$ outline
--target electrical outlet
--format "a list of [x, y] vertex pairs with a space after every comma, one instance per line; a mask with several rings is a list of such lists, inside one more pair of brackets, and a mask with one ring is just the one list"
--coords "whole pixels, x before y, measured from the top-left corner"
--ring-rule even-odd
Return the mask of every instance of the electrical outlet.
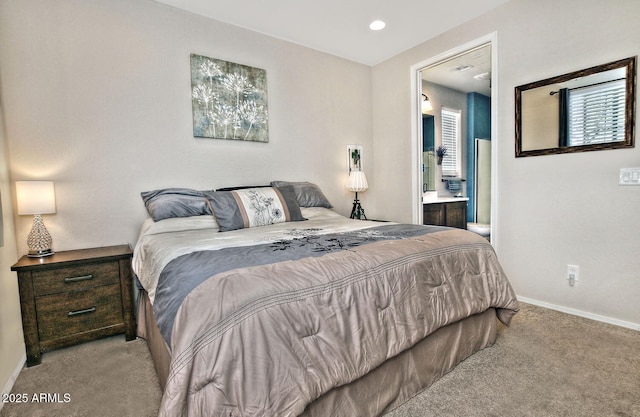
[[568, 265], [567, 270], [567, 279], [569, 282], [570, 287], [571, 286], [575, 286], [575, 282], [579, 281], [579, 266], [575, 265]]

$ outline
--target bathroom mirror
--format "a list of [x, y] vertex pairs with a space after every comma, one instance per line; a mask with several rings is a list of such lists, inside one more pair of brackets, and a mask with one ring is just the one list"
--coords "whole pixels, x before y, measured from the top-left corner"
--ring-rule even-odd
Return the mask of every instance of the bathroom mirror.
[[423, 121], [423, 185], [422, 189], [423, 193], [430, 191], [436, 191], [436, 169], [435, 146], [435, 120], [433, 115], [424, 114], [422, 115]]
[[515, 156], [519, 157], [634, 147], [636, 65], [637, 57], [632, 57], [586, 69], [515, 87]]

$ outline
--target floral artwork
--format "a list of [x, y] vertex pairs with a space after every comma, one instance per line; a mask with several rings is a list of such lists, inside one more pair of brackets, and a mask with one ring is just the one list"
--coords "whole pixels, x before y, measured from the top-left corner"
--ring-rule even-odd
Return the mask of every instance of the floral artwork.
[[267, 80], [266, 79], [266, 70], [192, 54], [191, 59], [191, 83], [193, 118], [193, 137], [225, 139], [249, 141], [268, 142]]

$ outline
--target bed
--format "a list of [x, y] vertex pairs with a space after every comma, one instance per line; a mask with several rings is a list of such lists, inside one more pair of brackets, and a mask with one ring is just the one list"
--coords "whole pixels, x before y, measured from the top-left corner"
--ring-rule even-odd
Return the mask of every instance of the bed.
[[159, 416], [380, 416], [416, 395], [473, 353], [495, 343], [498, 320], [507, 325], [518, 310], [518, 302], [489, 242], [476, 234], [458, 229], [348, 219], [336, 213], [315, 184], [274, 182], [268, 187], [199, 191], [184, 189], [164, 189], [142, 194], [150, 217], [144, 223], [134, 252], [133, 267], [141, 288], [138, 304], [138, 335], [147, 340], [164, 393]]

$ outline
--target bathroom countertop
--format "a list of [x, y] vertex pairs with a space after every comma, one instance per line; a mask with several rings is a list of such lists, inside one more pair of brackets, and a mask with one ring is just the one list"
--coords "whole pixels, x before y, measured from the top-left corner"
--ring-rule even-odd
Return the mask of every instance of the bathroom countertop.
[[459, 197], [448, 196], [444, 197], [440, 197], [429, 199], [424, 199], [423, 197], [423, 204], [443, 203], [448, 202], [467, 201], [470, 199], [467, 197]]

